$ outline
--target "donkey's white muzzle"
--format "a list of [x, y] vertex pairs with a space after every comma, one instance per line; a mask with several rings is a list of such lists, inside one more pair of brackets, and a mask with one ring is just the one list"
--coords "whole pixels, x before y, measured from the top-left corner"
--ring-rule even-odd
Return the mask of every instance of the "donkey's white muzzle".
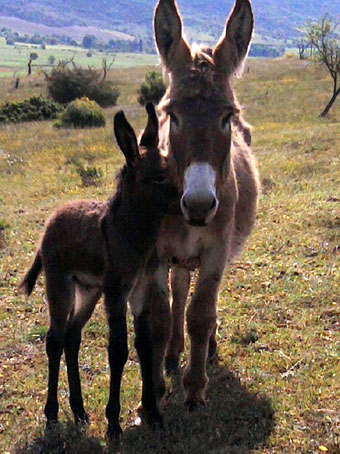
[[181, 199], [181, 207], [184, 217], [190, 225], [199, 226], [204, 226], [210, 222], [214, 217], [218, 208], [219, 202], [216, 196], [216, 173], [210, 164], [204, 163], [193, 163], [187, 169], [184, 176], [184, 188], [183, 195]]

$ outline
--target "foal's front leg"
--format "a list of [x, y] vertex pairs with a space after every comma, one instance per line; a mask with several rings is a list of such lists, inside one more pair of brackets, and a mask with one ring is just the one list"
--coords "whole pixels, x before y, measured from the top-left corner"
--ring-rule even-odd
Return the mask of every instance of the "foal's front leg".
[[109, 438], [118, 438], [122, 432], [119, 422], [120, 408], [120, 390], [122, 374], [124, 367], [128, 357], [127, 332], [126, 321], [126, 300], [120, 280], [116, 278], [115, 282], [105, 287], [105, 305], [108, 319], [109, 329], [109, 342], [108, 351], [110, 370], [110, 392], [109, 401], [106, 408], [106, 416], [108, 420], [108, 427], [107, 434]]
[[199, 403], [205, 404], [205, 392], [208, 382], [208, 378], [206, 372], [206, 362], [208, 351], [209, 339], [213, 335], [216, 325], [216, 304], [219, 287], [223, 272], [226, 260], [225, 245], [217, 245], [220, 247], [215, 247], [205, 251], [201, 257], [202, 264], [196, 289], [187, 312], [187, 325], [191, 343], [190, 348], [190, 358], [183, 377], [183, 384], [186, 391], [186, 404], [189, 408], [193, 408]]

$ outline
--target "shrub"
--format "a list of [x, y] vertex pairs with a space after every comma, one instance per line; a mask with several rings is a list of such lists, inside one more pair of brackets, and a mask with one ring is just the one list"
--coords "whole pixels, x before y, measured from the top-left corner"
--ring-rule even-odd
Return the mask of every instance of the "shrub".
[[56, 124], [57, 127], [73, 127], [77, 128], [94, 127], [100, 127], [105, 126], [105, 117], [103, 111], [95, 101], [92, 101], [85, 97], [84, 98], [73, 101], [69, 104], [64, 112], [59, 119]]
[[61, 105], [41, 96], [35, 96], [23, 101], [12, 103], [7, 102], [0, 107], [0, 123], [3, 122], [9, 123], [10, 122], [15, 123], [29, 121], [39, 121], [53, 119], [57, 118], [57, 114], [63, 111], [63, 107]]
[[96, 186], [99, 184], [100, 180], [102, 177], [102, 173], [101, 169], [97, 169], [96, 167], [84, 167], [82, 163], [77, 159], [75, 158], [71, 158], [68, 163], [74, 166], [76, 173], [80, 176], [81, 180], [83, 186], [87, 187], [92, 186]]
[[103, 80], [100, 71], [90, 68], [81, 68], [76, 66], [69, 68], [58, 64], [47, 77], [48, 89], [50, 95], [57, 103], [66, 104], [74, 100], [85, 96], [95, 101], [103, 107], [115, 105], [120, 93], [118, 89], [112, 86], [112, 81]]
[[157, 105], [165, 93], [166, 88], [163, 82], [161, 74], [154, 71], [152, 71], [145, 75], [145, 81], [141, 85], [140, 89], [138, 91], [138, 101], [143, 107], [147, 102], [151, 102]]
[[5, 248], [7, 243], [6, 240], [6, 230], [10, 228], [9, 224], [3, 219], [0, 218], [0, 249], [1, 249]]

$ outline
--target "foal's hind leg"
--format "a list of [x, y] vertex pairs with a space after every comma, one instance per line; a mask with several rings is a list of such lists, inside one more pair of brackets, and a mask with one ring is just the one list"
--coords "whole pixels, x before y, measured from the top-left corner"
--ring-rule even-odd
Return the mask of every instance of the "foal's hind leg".
[[171, 271], [172, 308], [172, 332], [166, 356], [166, 369], [167, 373], [171, 373], [177, 370], [178, 366], [180, 353], [184, 351], [184, 321], [185, 307], [190, 285], [190, 270], [174, 267]]
[[91, 316], [97, 302], [101, 295], [101, 291], [97, 288], [87, 289], [76, 283], [76, 296], [74, 312], [67, 325], [65, 344], [65, 352], [70, 395], [69, 399], [71, 408], [73, 412], [76, 424], [77, 422], [89, 423], [89, 419], [84, 409], [80, 382], [78, 358], [82, 329]]
[[47, 420], [47, 425], [58, 420], [58, 400], [57, 396], [60, 362], [61, 357], [63, 352], [67, 320], [73, 308], [74, 302], [74, 286], [71, 280], [67, 276], [57, 269], [56, 263], [53, 263], [53, 272], [49, 272], [49, 266], [45, 266], [46, 274], [46, 289], [50, 315], [50, 326], [46, 340], [46, 350], [48, 357], [49, 376], [48, 377], [48, 392], [47, 401], [45, 407], [45, 413]]
[[150, 308], [152, 332], [152, 346], [153, 368], [153, 376], [154, 384], [158, 399], [161, 399], [165, 392], [164, 369], [164, 361], [171, 330], [171, 315], [169, 301], [168, 276], [168, 265], [166, 262], [160, 264], [157, 270], [149, 281], [148, 294], [150, 301]]

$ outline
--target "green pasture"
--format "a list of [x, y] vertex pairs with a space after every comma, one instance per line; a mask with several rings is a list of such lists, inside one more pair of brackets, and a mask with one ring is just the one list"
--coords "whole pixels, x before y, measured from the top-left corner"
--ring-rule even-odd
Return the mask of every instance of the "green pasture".
[[150, 65], [156, 65], [158, 62], [158, 56], [149, 54], [119, 53], [101, 52], [90, 50], [91, 57], [87, 56], [88, 50], [81, 48], [66, 46], [46, 46], [46, 49], [42, 49], [41, 46], [23, 43], [15, 43], [15, 46], [6, 45], [4, 38], [0, 38], [0, 77], [6, 77], [15, 75], [26, 75], [28, 62], [30, 53], [34, 52], [38, 54], [38, 59], [33, 62], [33, 73], [37, 73], [41, 69], [47, 70], [51, 68], [48, 58], [52, 55], [56, 58], [56, 63], [61, 60], [69, 60], [74, 57], [74, 62], [80, 66], [91, 66], [95, 68], [101, 68], [103, 59], [107, 59], [108, 65], [115, 57], [114, 68], [126, 68]]

